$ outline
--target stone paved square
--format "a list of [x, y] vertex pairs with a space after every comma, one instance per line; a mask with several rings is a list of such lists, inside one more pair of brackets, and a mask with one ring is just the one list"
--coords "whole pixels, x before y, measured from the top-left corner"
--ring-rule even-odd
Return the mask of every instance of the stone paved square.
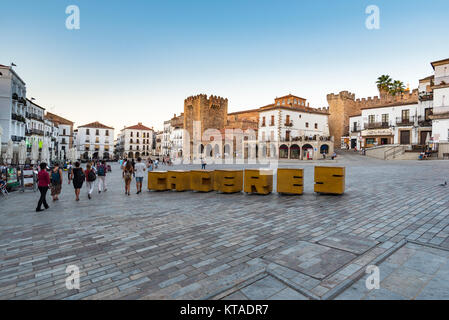
[[336, 298], [343, 299], [358, 300], [362, 299], [379, 300], [398, 300], [411, 299], [416, 300], [440, 299], [449, 300], [449, 251], [425, 246], [408, 243], [379, 265], [379, 269], [381, 277], [380, 288], [369, 290], [366, 288], [365, 283], [367, 276], [363, 277], [353, 285]]
[[[0, 299], [193, 299], [212, 298], [224, 290], [235, 293], [236, 298], [251, 298], [240, 294], [247, 280], [270, 269], [286, 279], [268, 299], [308, 296], [323, 299], [337, 290], [341, 284], [354, 278], [378, 257], [405, 239], [443, 247], [449, 242], [449, 189], [439, 185], [449, 178], [449, 161], [383, 161], [343, 152], [336, 162], [281, 162], [278, 166], [304, 168], [304, 192], [302, 196], [257, 195], [180, 192], [147, 192], [137, 195], [133, 180], [130, 196], [126, 196], [118, 165], [112, 164], [112, 172], [107, 177], [108, 191], [88, 199], [85, 187], [81, 191], [81, 200], [76, 203], [72, 185], [64, 184], [60, 201], [50, 204], [50, 209], [39, 213], [33, 212], [39, 195], [31, 191], [11, 193], [7, 198], [0, 197]], [[391, 298], [397, 297], [423, 299], [429, 297], [445, 299], [448, 268], [446, 251], [408, 244], [384, 261], [390, 273], [381, 281], [381, 292], [365, 293], [361, 282], [356, 281], [352, 287], [334, 297]], [[271, 254], [301, 245], [329, 249], [348, 257], [334, 256], [339, 265], [320, 274], [319, 269], [333, 263], [324, 256], [318, 261], [312, 253], [301, 261], [303, 268], [294, 270], [265, 259]], [[337, 165], [346, 167], [346, 193], [341, 196], [318, 195], [313, 192], [313, 169], [314, 165]], [[66, 267], [74, 264], [80, 269], [80, 291], [65, 288]], [[226, 168], [260, 167], [246, 164], [219, 166]], [[170, 167], [178, 169], [198, 169], [195, 165]], [[321, 266], [316, 273], [310, 271], [314, 265]], [[345, 237], [364, 241], [337, 240]], [[418, 286], [409, 279], [421, 279]]]
[[338, 249], [351, 252], [355, 254], [362, 254], [371, 248], [377, 245], [379, 243], [370, 239], [365, 239], [361, 237], [342, 234], [336, 234], [319, 241], [319, 244]]
[[324, 279], [324, 278], [347, 264], [357, 256], [354, 254], [340, 250], [328, 247], [302, 241], [300, 241], [297, 245], [272, 253], [263, 257], [265, 259], [318, 279]]

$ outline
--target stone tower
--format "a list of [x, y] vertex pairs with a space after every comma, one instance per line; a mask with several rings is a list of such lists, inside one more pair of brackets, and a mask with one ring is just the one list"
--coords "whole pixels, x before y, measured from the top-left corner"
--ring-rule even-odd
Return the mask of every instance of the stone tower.
[[347, 91], [343, 91], [338, 94], [328, 94], [327, 99], [329, 106], [329, 124], [330, 136], [334, 137], [335, 148], [338, 149], [341, 147], [341, 137], [347, 134], [347, 131], [349, 131], [349, 116], [351, 116], [361, 112], [361, 106], [355, 103], [355, 95]]
[[188, 134], [189, 139], [184, 139], [184, 151], [190, 150], [190, 155], [193, 155], [193, 125], [194, 121], [199, 121], [201, 134], [208, 129], [224, 130], [227, 121], [228, 99], [211, 95], [209, 98], [204, 94], [200, 94], [200, 95], [188, 97], [184, 102], [184, 128]]

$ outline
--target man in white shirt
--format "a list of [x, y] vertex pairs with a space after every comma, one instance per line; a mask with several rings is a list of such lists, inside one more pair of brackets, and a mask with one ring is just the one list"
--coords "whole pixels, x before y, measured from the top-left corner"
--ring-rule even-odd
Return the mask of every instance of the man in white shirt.
[[136, 182], [137, 194], [141, 193], [142, 191], [142, 184], [144, 176], [144, 174], [146, 170], [146, 165], [140, 160], [142, 160], [139, 156], [135, 165], [135, 174]]

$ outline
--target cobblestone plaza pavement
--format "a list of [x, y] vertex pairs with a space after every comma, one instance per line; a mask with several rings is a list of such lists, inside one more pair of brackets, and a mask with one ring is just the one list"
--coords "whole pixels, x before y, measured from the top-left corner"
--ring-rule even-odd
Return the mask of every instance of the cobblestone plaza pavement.
[[[39, 213], [34, 211], [39, 194], [31, 191], [11, 193], [6, 199], [0, 198], [0, 299], [396, 299], [449, 299], [449, 187], [441, 186], [449, 177], [449, 161], [381, 161], [343, 152], [335, 164], [323, 161], [323, 165], [346, 166], [346, 192], [342, 197], [313, 194], [313, 166], [322, 162], [280, 163], [282, 167], [305, 168], [305, 194], [301, 196], [226, 194], [182, 192], [144, 192], [136, 196], [133, 180], [131, 197], [125, 195], [118, 164], [113, 164], [113, 172], [107, 176], [109, 190], [103, 194], [94, 193], [92, 201], [87, 199], [86, 188], [82, 189], [81, 200], [76, 203], [72, 185], [65, 184], [59, 203], [50, 203], [50, 209]], [[380, 289], [368, 291], [365, 286], [366, 266], [373, 264], [380, 267]], [[80, 270], [80, 290], [68, 290], [65, 285], [67, 265], [77, 265]], [[198, 168], [192, 165], [177, 168]], [[258, 167], [253, 165], [233, 167]]]

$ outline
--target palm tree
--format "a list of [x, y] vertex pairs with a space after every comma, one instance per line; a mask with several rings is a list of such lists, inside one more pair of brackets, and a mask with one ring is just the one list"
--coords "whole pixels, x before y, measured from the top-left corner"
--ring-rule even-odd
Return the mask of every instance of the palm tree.
[[377, 86], [380, 91], [389, 91], [392, 84], [392, 80], [390, 76], [388, 75], [383, 75], [377, 78]]
[[390, 90], [389, 90], [391, 95], [395, 96], [396, 94], [400, 94], [404, 92], [405, 90], [405, 86], [403, 82], [398, 80], [395, 80], [391, 85]]

